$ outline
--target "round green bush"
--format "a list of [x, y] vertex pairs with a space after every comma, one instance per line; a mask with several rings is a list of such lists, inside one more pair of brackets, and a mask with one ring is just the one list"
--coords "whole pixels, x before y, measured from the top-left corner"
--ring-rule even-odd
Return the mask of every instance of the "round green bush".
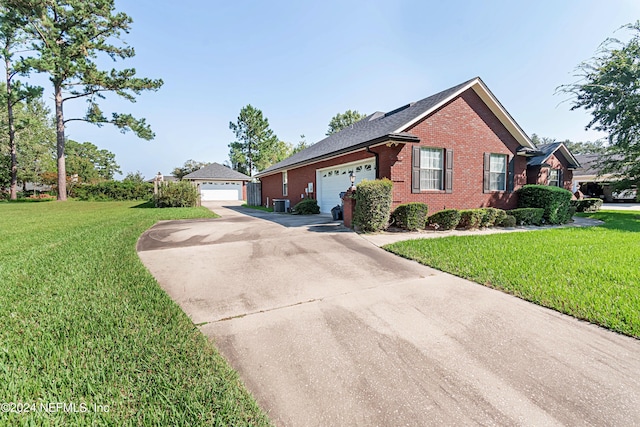
[[428, 206], [426, 204], [417, 202], [411, 202], [397, 206], [391, 216], [392, 223], [398, 227], [409, 230], [420, 230], [425, 228], [427, 219]]
[[483, 215], [481, 220], [479, 226], [484, 228], [491, 227], [495, 225], [500, 214], [500, 213], [505, 211], [496, 208], [489, 207], [485, 208], [481, 208]]
[[305, 215], [318, 214], [320, 213], [320, 209], [318, 205], [316, 200], [311, 198], [307, 198], [302, 200], [294, 206], [294, 211], [296, 214]]
[[505, 215], [497, 225], [501, 227], [515, 227], [517, 222], [515, 217], [512, 215], [505, 214]]
[[461, 217], [458, 227], [466, 229], [474, 229], [480, 227], [483, 218], [485, 214], [484, 209], [467, 209], [460, 211]]
[[434, 214], [428, 217], [427, 223], [431, 226], [440, 230], [451, 230], [457, 227], [461, 217], [460, 211], [453, 209], [445, 209]]

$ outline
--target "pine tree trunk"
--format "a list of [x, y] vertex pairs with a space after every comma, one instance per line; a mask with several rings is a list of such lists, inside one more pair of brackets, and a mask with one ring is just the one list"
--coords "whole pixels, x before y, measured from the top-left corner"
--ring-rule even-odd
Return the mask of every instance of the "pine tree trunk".
[[8, 57], [5, 57], [6, 80], [7, 88], [7, 109], [8, 115], [9, 137], [9, 143], [11, 163], [10, 171], [11, 175], [10, 188], [10, 200], [17, 200], [17, 154], [15, 136], [15, 131], [13, 111], [13, 107], [11, 97], [11, 84], [10, 61]]
[[64, 119], [63, 110], [62, 87], [59, 85], [55, 85], [55, 102], [57, 149], [58, 191], [57, 201], [67, 201], [66, 175], [66, 166], [64, 153], [65, 149]]

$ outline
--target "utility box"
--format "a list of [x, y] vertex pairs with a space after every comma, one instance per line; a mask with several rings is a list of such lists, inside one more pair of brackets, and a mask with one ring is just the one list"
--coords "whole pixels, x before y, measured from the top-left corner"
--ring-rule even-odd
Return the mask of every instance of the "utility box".
[[286, 213], [290, 211], [290, 200], [286, 199], [273, 199], [273, 202], [274, 212], [279, 213]]

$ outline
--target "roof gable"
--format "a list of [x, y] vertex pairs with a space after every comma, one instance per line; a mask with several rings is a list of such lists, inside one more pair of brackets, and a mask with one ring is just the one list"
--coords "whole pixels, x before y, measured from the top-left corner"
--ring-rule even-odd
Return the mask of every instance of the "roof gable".
[[417, 137], [406, 132], [409, 128], [464, 92], [469, 89], [473, 89], [513, 136], [521, 146], [535, 149], [535, 145], [511, 117], [488, 89], [479, 77], [472, 79], [416, 102], [404, 105], [387, 113], [377, 112], [338, 132], [327, 137], [313, 145], [266, 169], [255, 176], [260, 177], [290, 168], [297, 167], [361, 149], [383, 140], [396, 138], [405, 142], [420, 141]]
[[527, 166], [541, 166], [545, 164], [549, 158], [557, 152], [560, 152], [567, 161], [571, 169], [575, 169], [580, 168], [580, 163], [568, 149], [564, 143], [560, 142], [553, 142], [555, 143], [542, 144], [537, 147], [540, 154], [528, 159]]
[[524, 147], [535, 149], [535, 145], [513, 118], [488, 88], [479, 76], [466, 82], [433, 96], [445, 95], [441, 101], [431, 106], [418, 116], [417, 116], [396, 130], [397, 133], [406, 130], [441, 107], [441, 106], [460, 95], [467, 90], [472, 89], [505, 127], [521, 146]]
[[196, 179], [229, 180], [237, 180], [250, 181], [252, 178], [248, 176], [223, 165], [214, 162], [198, 170], [184, 176], [183, 179], [191, 180]]

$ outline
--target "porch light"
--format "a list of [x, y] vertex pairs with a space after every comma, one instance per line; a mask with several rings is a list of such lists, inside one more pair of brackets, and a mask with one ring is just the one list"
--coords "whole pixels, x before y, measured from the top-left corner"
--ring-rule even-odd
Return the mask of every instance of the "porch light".
[[353, 171], [352, 170], [349, 176], [351, 184], [351, 189], [354, 190], [355, 188], [354, 184], [355, 182], [355, 175]]

